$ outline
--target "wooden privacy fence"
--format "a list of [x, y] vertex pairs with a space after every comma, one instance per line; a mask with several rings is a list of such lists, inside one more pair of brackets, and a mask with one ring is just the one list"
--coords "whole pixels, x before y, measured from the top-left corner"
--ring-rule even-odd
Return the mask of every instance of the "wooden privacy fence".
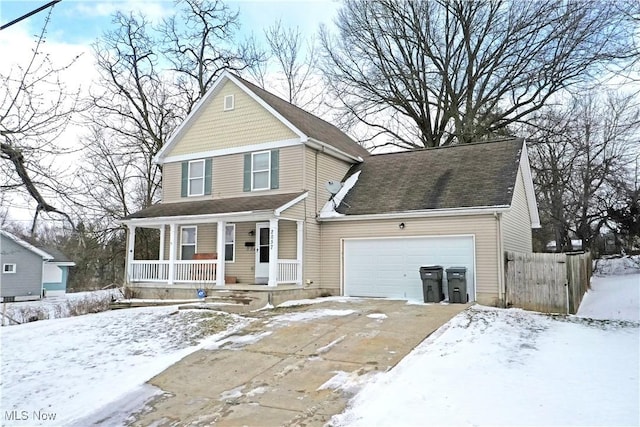
[[507, 267], [506, 272], [506, 307], [516, 307], [524, 309], [549, 313], [560, 313], [575, 314], [589, 286], [592, 269], [590, 253], [572, 254], [506, 252]]

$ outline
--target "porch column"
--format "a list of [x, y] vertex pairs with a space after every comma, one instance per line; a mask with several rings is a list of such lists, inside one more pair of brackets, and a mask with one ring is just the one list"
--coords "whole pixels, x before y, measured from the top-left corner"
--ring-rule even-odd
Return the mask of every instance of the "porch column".
[[226, 228], [226, 221], [219, 221], [217, 224], [217, 257], [216, 280], [216, 286], [225, 286], [225, 250]]
[[160, 234], [159, 251], [158, 258], [160, 261], [164, 260], [164, 256], [165, 236], [165, 225], [163, 224], [160, 228]]
[[177, 240], [177, 229], [176, 224], [172, 223], [170, 225], [169, 248], [169, 255], [168, 278], [168, 284], [170, 285], [174, 283], [175, 271], [176, 250]]
[[133, 278], [133, 262], [134, 258], [135, 242], [136, 226], [128, 225], [128, 230], [127, 253], [127, 282], [130, 283]]
[[297, 247], [296, 245], [297, 253], [296, 257], [297, 261], [297, 277], [296, 284], [301, 285], [303, 280], [302, 276], [303, 272], [303, 241], [304, 221], [296, 221], [297, 239]]
[[277, 286], [278, 274], [278, 219], [269, 219], [269, 273], [268, 286]]

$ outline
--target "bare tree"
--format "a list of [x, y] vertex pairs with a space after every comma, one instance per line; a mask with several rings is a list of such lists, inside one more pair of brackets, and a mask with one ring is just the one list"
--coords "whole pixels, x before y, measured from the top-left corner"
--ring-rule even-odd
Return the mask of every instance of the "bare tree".
[[546, 109], [534, 119], [525, 132], [529, 133], [530, 137], [534, 178], [540, 207], [548, 226], [553, 229], [557, 250], [571, 250], [571, 236], [582, 240], [586, 248], [591, 247], [595, 237], [609, 220], [608, 209], [619, 204], [626, 195], [619, 190], [621, 182], [631, 182], [633, 174], [631, 166], [633, 159], [631, 154], [640, 128], [640, 106], [636, 97], [608, 93], [604, 94], [590, 93], [581, 97], [576, 96], [567, 107], [555, 107]]
[[162, 43], [159, 49], [171, 65], [171, 69], [177, 76], [175, 83], [184, 102], [185, 115], [189, 113], [196, 102], [204, 95], [223, 70], [240, 71], [252, 66], [263, 59], [261, 54], [252, 43], [235, 41], [236, 33], [239, 29], [238, 11], [234, 12], [220, 0], [176, 0], [176, 6], [182, 6], [179, 13], [165, 20], [158, 30]]
[[268, 84], [270, 90], [282, 93], [284, 99], [293, 104], [314, 112], [323, 102], [325, 93], [322, 89], [322, 81], [318, 66], [318, 54], [315, 39], [305, 37], [299, 27], [286, 28], [279, 19], [271, 26], [263, 31], [267, 42], [269, 55], [268, 59], [249, 68], [249, 72], [261, 87], [265, 89]]
[[362, 123], [373, 130], [367, 137], [386, 136], [389, 144], [412, 149], [480, 140], [488, 135], [503, 132], [509, 126], [524, 120], [551, 100], [555, 94], [599, 74], [610, 62], [629, 60], [633, 42], [631, 37], [638, 25], [626, 12], [632, 3], [602, 2], [562, 2], [547, 0], [528, 2], [445, 0], [376, 0], [369, 1], [345, 0], [336, 22], [339, 34], [335, 36], [325, 29], [320, 33], [324, 51], [323, 70], [328, 85], [343, 111], [342, 125], [347, 127]]
[[92, 133], [87, 136], [87, 164], [83, 176], [96, 210], [115, 220], [159, 201], [161, 169], [151, 161], [167, 140], [177, 125], [179, 118], [176, 114], [179, 103], [171, 82], [162, 76], [159, 64], [160, 58], [156, 48], [157, 41], [152, 35], [146, 18], [140, 15], [117, 13], [114, 17], [116, 29], [106, 33], [94, 47], [96, 62], [101, 78], [99, 89], [94, 89], [87, 100], [88, 121], [92, 127]]
[[61, 182], [65, 172], [53, 167], [53, 158], [71, 151], [60, 146], [60, 139], [76, 109], [77, 92], [69, 92], [60, 79], [60, 75], [72, 65], [77, 58], [62, 66], [56, 66], [42, 48], [45, 40], [46, 30], [51, 14], [50, 8], [43, 27], [37, 38], [33, 52], [26, 66], [15, 66], [5, 75], [0, 75], [0, 80], [4, 89], [0, 94], [0, 160], [0, 188], [3, 192], [22, 193], [37, 204], [30, 231], [35, 231], [40, 213], [50, 213], [61, 215], [74, 228], [74, 224], [68, 212], [51, 202], [53, 198], [59, 203], [59, 197], [65, 195], [64, 186]]

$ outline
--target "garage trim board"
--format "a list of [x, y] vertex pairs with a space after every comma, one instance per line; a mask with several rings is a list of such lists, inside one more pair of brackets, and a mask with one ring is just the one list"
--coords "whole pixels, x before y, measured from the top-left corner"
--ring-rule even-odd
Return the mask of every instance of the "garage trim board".
[[[444, 269], [463, 266], [467, 268], [467, 291], [470, 301], [476, 301], [476, 271], [475, 234], [454, 235], [391, 237], [347, 238], [341, 239], [341, 293], [346, 296], [377, 297], [395, 298], [422, 301], [422, 284], [418, 271], [421, 265], [441, 265]], [[443, 290], [447, 299], [447, 281], [444, 279]]]

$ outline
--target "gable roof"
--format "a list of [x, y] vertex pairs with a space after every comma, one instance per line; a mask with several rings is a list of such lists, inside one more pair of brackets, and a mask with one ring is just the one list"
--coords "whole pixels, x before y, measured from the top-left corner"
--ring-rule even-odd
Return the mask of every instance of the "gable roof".
[[366, 157], [370, 155], [368, 151], [335, 126], [259, 87], [252, 83], [245, 80], [238, 76], [234, 75], [234, 77], [275, 110], [309, 138], [312, 138], [325, 143], [343, 152], [351, 155], [355, 157]]
[[43, 250], [38, 248], [10, 233], [4, 230], [0, 230], [0, 236], [2, 236], [13, 241], [17, 244], [34, 253], [40, 256], [45, 260], [51, 260], [55, 257]]
[[125, 217], [124, 221], [136, 219], [164, 217], [186, 217], [200, 215], [239, 213], [257, 211], [274, 211], [282, 207], [308, 193], [306, 192], [256, 196], [249, 196], [221, 199], [205, 200], [169, 203], [159, 203]]
[[62, 252], [56, 248], [47, 246], [41, 246], [38, 248], [50, 254], [53, 258], [47, 261], [51, 263], [56, 263], [75, 264], [69, 257]]
[[333, 149], [337, 155], [345, 155], [354, 161], [360, 161], [369, 155], [368, 151], [335, 126], [321, 119], [230, 72], [224, 71], [200, 101], [196, 104], [191, 112], [171, 136], [169, 140], [156, 155], [153, 160], [157, 163], [161, 163], [168, 153], [191, 125], [202, 113], [222, 87], [226, 81], [231, 81], [300, 137], [302, 143], [311, 143], [316, 142], [320, 145], [329, 148], [330, 153]]
[[347, 177], [361, 170], [356, 184], [346, 195], [336, 210], [339, 214], [354, 215], [367, 215], [432, 210], [444, 210], [468, 208], [507, 207], [511, 205], [517, 175], [523, 156], [524, 141], [520, 138], [500, 141], [459, 145], [432, 149], [375, 155], [370, 156], [364, 163], [354, 166], [349, 172]]

